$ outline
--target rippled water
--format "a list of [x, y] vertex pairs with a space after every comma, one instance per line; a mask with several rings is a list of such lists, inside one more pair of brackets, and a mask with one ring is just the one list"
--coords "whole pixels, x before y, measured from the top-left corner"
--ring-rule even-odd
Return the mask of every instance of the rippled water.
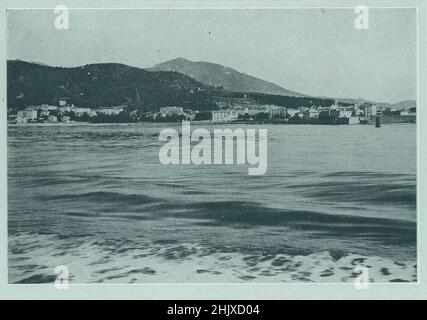
[[416, 281], [416, 126], [412, 124], [390, 124], [377, 128], [365, 126], [264, 125], [268, 130], [268, 170], [265, 176], [248, 176], [246, 166], [220, 165], [201, 166], [191, 165], [167, 166], [160, 164], [158, 134], [165, 125], [147, 124], [99, 125], [11, 126], [8, 130], [9, 283], [53, 282], [56, 277], [54, 266], [67, 265], [72, 283], [105, 282], [254, 282], [307, 281], [331, 282], [352, 281], [357, 274], [354, 269], [358, 264], [369, 267], [371, 281]]

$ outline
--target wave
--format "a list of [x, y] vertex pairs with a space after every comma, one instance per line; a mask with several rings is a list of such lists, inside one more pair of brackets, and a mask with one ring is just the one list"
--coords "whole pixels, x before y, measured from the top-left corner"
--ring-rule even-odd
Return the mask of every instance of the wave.
[[[239, 201], [224, 201], [220, 202], [214, 201], [185, 205], [187, 211], [178, 213], [168, 212], [164, 212], [165, 215], [178, 217], [210, 219], [218, 224], [241, 224], [256, 225], [285, 226], [292, 227], [296, 229], [325, 233], [339, 237], [343, 237], [374, 236], [384, 240], [395, 241], [399, 241], [402, 245], [405, 243], [414, 243], [416, 240], [416, 223], [414, 222], [384, 218], [367, 217], [352, 215], [342, 215], [330, 214], [314, 211], [287, 209], [278, 209], [266, 207], [256, 203], [250, 203]], [[173, 209], [178, 209], [175, 205]]]
[[[403, 245], [414, 245], [416, 241], [416, 222], [390, 218], [363, 216], [363, 211], [348, 215], [348, 210], [334, 214], [317, 210], [307, 210], [291, 208], [273, 208], [257, 202], [237, 201], [210, 201], [202, 200], [189, 202], [168, 200], [167, 198], [157, 198], [141, 194], [126, 194], [117, 192], [97, 191], [80, 194], [66, 194], [43, 196], [46, 201], [58, 201], [58, 208], [68, 201], [72, 203], [78, 201], [84, 208], [80, 210], [69, 208], [59, 212], [66, 215], [78, 217], [138, 220], [157, 220], [165, 218], [190, 219], [190, 223], [214, 226], [246, 227], [269, 226], [281, 226], [329, 237], [347, 239], [368, 239]], [[205, 199], [209, 198], [209, 194], [200, 194], [199, 196]]]
[[54, 195], [42, 196], [42, 199], [48, 201], [56, 200], [65, 201], [69, 200], [71, 201], [75, 200], [90, 202], [101, 203], [105, 204], [106, 203], [121, 205], [143, 205], [156, 202], [156, 199], [142, 194], [126, 194], [117, 192], [98, 191], [94, 192], [91, 192], [79, 194], [60, 194]]
[[389, 204], [394, 206], [397, 205], [409, 207], [415, 211], [416, 205], [416, 183], [415, 177], [410, 175], [382, 174], [357, 174], [351, 175], [338, 173], [331, 175], [344, 177], [351, 179], [292, 184], [285, 187], [301, 194], [308, 198], [314, 198], [318, 200], [345, 203], [351, 202], [360, 204], [383, 205]]
[[[81, 241], [70, 246], [69, 241], [52, 236], [35, 235], [22, 233], [11, 238], [12, 249], [18, 243], [25, 248], [36, 242], [44, 245], [19, 252], [9, 252], [9, 281], [16, 284], [27, 283], [53, 283], [55, 280], [54, 267], [68, 261], [74, 261], [70, 268], [70, 283], [115, 282], [123, 283], [186, 282], [210, 282], [214, 283], [225, 282], [272, 282], [353, 282], [358, 275], [356, 267], [366, 267], [369, 271], [370, 282], [400, 282], [417, 281], [417, 266], [414, 260], [393, 260], [371, 255], [348, 253], [337, 256], [326, 250], [305, 254], [291, 254], [253, 251], [244, 252], [214, 248], [202, 244], [170, 241], [154, 242], [141, 239], [136, 240], [122, 239], [92, 240]], [[28, 260], [21, 260], [22, 256]]]

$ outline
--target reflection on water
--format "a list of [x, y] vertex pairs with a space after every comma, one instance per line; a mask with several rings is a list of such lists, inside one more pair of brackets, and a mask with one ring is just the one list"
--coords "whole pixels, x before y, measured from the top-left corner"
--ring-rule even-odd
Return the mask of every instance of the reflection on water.
[[379, 129], [372, 126], [318, 126], [266, 125], [268, 132], [268, 169], [265, 176], [248, 176], [246, 166], [220, 165], [199, 166], [191, 165], [167, 166], [160, 164], [158, 134], [165, 125], [145, 124], [126, 125], [17, 126], [8, 128], [9, 283], [53, 282], [55, 266], [64, 264], [69, 267], [72, 282], [230, 282], [253, 281], [261, 282], [304, 281], [334, 282], [351, 281], [357, 275], [353, 269], [359, 264], [369, 267], [372, 281], [416, 281], [416, 126], [409, 124], [385, 125]]

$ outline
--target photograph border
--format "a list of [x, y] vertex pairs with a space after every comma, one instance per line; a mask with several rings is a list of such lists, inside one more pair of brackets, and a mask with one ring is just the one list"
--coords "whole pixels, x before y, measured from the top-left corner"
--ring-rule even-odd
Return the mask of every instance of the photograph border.
[[54, 2], [50, 0], [37, 2], [29, 0], [19, 2], [19, 6], [14, 2], [7, 0], [1, 4], [0, 21], [4, 35], [0, 41], [2, 57], [0, 67], [3, 77], [1, 108], [7, 109], [6, 96], [7, 92], [6, 63], [7, 37], [6, 18], [7, 10], [22, 10], [53, 9], [58, 5], [65, 5], [72, 10], [177, 10], [264, 10], [320, 9], [353, 9], [358, 5], [365, 5], [370, 9], [416, 9], [417, 25], [417, 180], [417, 281], [409, 283], [369, 283], [369, 289], [364, 290], [356, 289], [353, 283], [235, 283], [146, 283], [124, 284], [70, 284], [69, 289], [57, 290], [53, 284], [8, 284], [7, 251], [7, 121], [5, 112], [1, 113], [1, 129], [0, 173], [2, 177], [2, 185], [0, 193], [0, 210], [1, 214], [0, 231], [1, 242], [0, 255], [0, 298], [26, 298], [39, 299], [45, 297], [56, 299], [82, 298], [131, 299], [213, 299], [217, 298], [226, 299], [307, 299], [349, 298], [362, 299], [376, 299], [385, 297], [394, 299], [415, 298], [426, 298], [427, 286], [422, 275], [426, 274], [427, 267], [422, 264], [423, 258], [426, 254], [426, 248], [422, 244], [427, 242], [427, 234], [421, 233], [425, 228], [420, 209], [425, 207], [427, 200], [420, 195], [425, 194], [426, 166], [419, 159], [426, 159], [426, 144], [419, 138], [427, 136], [426, 120], [427, 110], [425, 110], [426, 92], [420, 92], [421, 87], [426, 87], [426, 59], [419, 59], [426, 56], [426, 1], [418, 0], [401, 1], [394, 0], [384, 1], [368, 0], [363, 3], [356, 1], [333, 1], [328, 0], [316, 1], [264, 1], [262, 5], [254, 1], [204, 1], [203, 3], [194, 1], [126, 1], [126, 7], [123, 1], [104, 1], [74, 0]]

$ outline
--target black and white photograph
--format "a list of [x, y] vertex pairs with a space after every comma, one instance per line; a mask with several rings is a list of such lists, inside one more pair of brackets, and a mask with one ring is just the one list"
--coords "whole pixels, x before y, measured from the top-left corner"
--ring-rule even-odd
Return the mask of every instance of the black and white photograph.
[[6, 10], [7, 98], [7, 276], [9, 284], [54, 284], [60, 287], [76, 284], [210, 284], [344, 283], [363, 288], [373, 283], [418, 282], [417, 153], [418, 74], [419, 70], [417, 8], [370, 8], [368, 4], [355, 7], [273, 8], [90, 9], [58, 7]]

